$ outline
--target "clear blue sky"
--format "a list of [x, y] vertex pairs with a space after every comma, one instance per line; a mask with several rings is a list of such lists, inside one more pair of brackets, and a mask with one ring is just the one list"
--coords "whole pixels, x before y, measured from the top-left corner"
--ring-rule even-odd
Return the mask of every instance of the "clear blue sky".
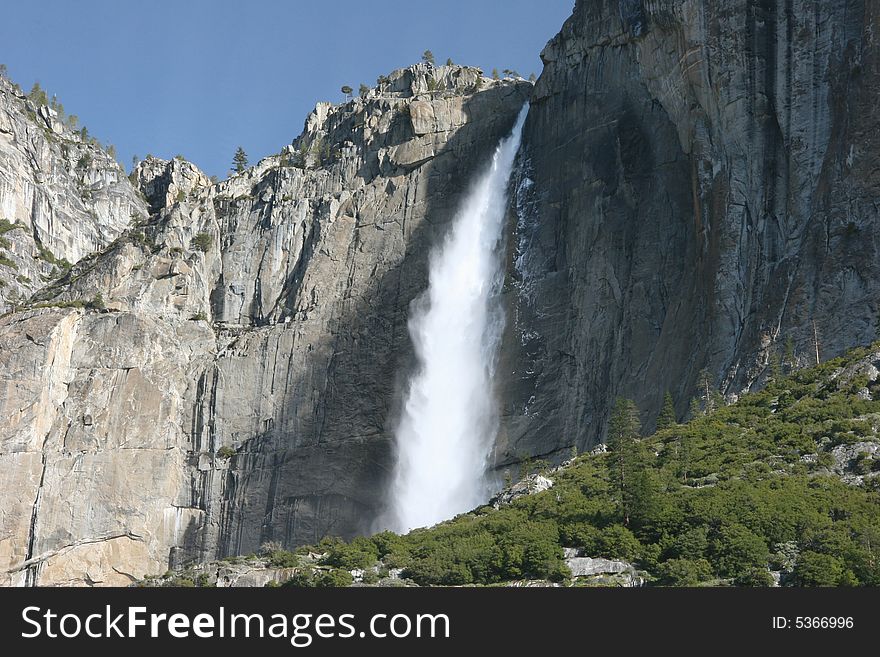
[[5, 4], [0, 22], [0, 62], [7, 64], [10, 77], [28, 91], [36, 79], [103, 142], [115, 144], [120, 162], [128, 168], [133, 154], [172, 157], [179, 152], [209, 173], [225, 177], [235, 148], [241, 143], [253, 161], [277, 151], [300, 133], [306, 116], [317, 100], [339, 101], [341, 85], [374, 84], [377, 76], [418, 61], [424, 49], [431, 49], [441, 64], [449, 56], [457, 63], [480, 66], [488, 73], [493, 67], [514, 69], [525, 75], [542, 72], [539, 52], [570, 14], [575, 0], [290, 0], [162, 0], [147, 2], [124, 0], [43, 0], [32, 2], [18, 1]]

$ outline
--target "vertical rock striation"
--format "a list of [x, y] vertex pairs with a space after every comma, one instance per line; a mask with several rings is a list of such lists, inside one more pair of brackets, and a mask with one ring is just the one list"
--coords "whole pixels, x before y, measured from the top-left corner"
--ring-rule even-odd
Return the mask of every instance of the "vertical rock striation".
[[731, 396], [765, 381], [772, 358], [784, 358], [788, 341], [798, 363], [815, 360], [814, 321], [822, 359], [876, 338], [880, 286], [876, 166], [878, 123], [876, 111], [878, 3], [871, 0], [832, 0], [828, 2], [732, 0], [579, 0], [570, 19], [543, 51], [544, 71], [537, 83], [526, 128], [511, 243], [511, 323], [503, 358], [511, 375], [504, 388], [505, 429], [498, 447], [500, 467], [524, 454], [552, 454], [601, 439], [611, 404], [620, 395], [634, 398], [643, 410], [645, 425], [652, 426], [666, 389], [672, 391], [680, 415], [684, 414], [701, 369], [707, 368], [713, 386]]
[[[288, 545], [368, 531], [382, 509], [390, 465], [397, 377], [412, 364], [406, 325], [409, 302], [426, 287], [428, 248], [443, 235], [472, 174], [487, 163], [495, 144], [512, 126], [533, 85], [521, 80], [487, 80], [475, 68], [420, 65], [394, 72], [370, 92], [340, 106], [320, 102], [293, 144], [244, 172], [215, 185], [188, 161], [151, 158], [140, 163], [132, 175], [150, 207], [149, 219], [137, 219], [97, 253], [79, 260], [68, 274], [37, 291], [26, 310], [0, 318], [0, 428], [0, 571], [10, 584], [117, 584], [188, 561], [251, 552], [270, 539]], [[71, 307], [98, 298], [104, 310]]]
[[26, 299], [48, 281], [60, 277], [68, 265], [106, 246], [134, 221], [147, 216], [146, 203], [127, 179], [123, 169], [102, 148], [62, 122], [58, 113], [47, 105], [35, 104], [5, 77], [0, 76], [0, 313]]

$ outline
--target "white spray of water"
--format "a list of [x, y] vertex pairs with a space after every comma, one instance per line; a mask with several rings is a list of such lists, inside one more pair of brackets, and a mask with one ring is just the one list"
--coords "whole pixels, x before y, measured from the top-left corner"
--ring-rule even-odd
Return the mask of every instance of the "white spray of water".
[[510, 135], [501, 141], [494, 154], [490, 167], [480, 175], [459, 209], [446, 240], [430, 254], [429, 289], [413, 303], [409, 327], [419, 365], [411, 381], [396, 437], [398, 457], [391, 495], [392, 522], [397, 532], [428, 526], [485, 503], [492, 490], [485, 473], [498, 425], [493, 390], [493, 378], [504, 318], [498, 299], [503, 280], [500, 249], [507, 201], [507, 187], [527, 110], [524, 106]]

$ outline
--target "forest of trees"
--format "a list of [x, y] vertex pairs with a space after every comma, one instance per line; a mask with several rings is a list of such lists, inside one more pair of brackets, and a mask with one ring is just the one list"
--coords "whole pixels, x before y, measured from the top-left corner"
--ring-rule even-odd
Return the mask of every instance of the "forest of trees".
[[[533, 464], [556, 482], [550, 490], [520, 498], [502, 508], [483, 507], [436, 526], [400, 536], [387, 532], [347, 542], [329, 538], [308, 549], [326, 552], [324, 563], [341, 572], [334, 580], [299, 578], [294, 585], [341, 585], [350, 568], [403, 569], [402, 576], [422, 585], [492, 584], [524, 578], [569, 581], [562, 547], [578, 547], [591, 556], [630, 561], [644, 573], [648, 584], [676, 586], [713, 585], [770, 586], [774, 572], [783, 586], [880, 585], [880, 460], [862, 452], [850, 463], [836, 464], [832, 449], [878, 439], [874, 426], [880, 409], [880, 384], [864, 377], [837, 377], [843, 366], [867, 355], [867, 349], [860, 349], [811, 369], [790, 370], [771, 379], [766, 387], [728, 406], [701, 374], [696, 409], [687, 423], [677, 423], [671, 395], [665, 396], [654, 435], [640, 436], [639, 412], [632, 400], [617, 400], [608, 422], [607, 451], [580, 455], [568, 467], [546, 473], [547, 464]], [[859, 482], [845, 481], [841, 475], [864, 477]]]

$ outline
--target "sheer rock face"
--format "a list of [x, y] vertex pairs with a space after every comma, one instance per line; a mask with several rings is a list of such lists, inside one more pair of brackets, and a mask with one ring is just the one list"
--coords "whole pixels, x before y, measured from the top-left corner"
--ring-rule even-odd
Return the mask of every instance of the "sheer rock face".
[[511, 323], [502, 361], [513, 375], [503, 386], [505, 422], [498, 453], [510, 462], [520, 454], [566, 454], [571, 444], [584, 448], [601, 438], [614, 397], [634, 397], [643, 411], [643, 424], [652, 427], [666, 389], [673, 393], [680, 416], [685, 413], [701, 368], [729, 396], [764, 382], [771, 357], [784, 358], [788, 341], [799, 364], [815, 362], [814, 323], [823, 360], [876, 338], [880, 282], [878, 250], [878, 115], [876, 111], [878, 3], [870, 0], [808, 2], [579, 0], [572, 16], [542, 54], [546, 68], [537, 83], [526, 128], [511, 243]]
[[[0, 80], [0, 217], [22, 224], [6, 231], [0, 252], [20, 269], [0, 263], [0, 308], [13, 296], [31, 295], [29, 309], [0, 317], [0, 584], [122, 584], [185, 562], [253, 551], [266, 540], [291, 545], [373, 529], [391, 465], [396, 400], [413, 365], [406, 323], [409, 302], [425, 288], [428, 251], [442, 237], [466, 187], [531, 94], [510, 215], [507, 303], [509, 319], [498, 370], [502, 423], [495, 455], [499, 470], [531, 455], [557, 461], [600, 440], [615, 396], [635, 398], [650, 429], [667, 388], [683, 415], [701, 369], [729, 396], [763, 383], [772, 357], [804, 363], [823, 358], [876, 338], [880, 277], [876, 240], [879, 133], [876, 116], [878, 3], [871, 0], [756, 2], [745, 0], [583, 0], [542, 54], [546, 67], [535, 88], [520, 80], [486, 81], [475, 68], [419, 65], [395, 72], [364, 96], [338, 106], [320, 102], [293, 145], [216, 185], [188, 161], [147, 159], [134, 172], [143, 200], [108, 158]], [[53, 271], [37, 246], [76, 263], [68, 274]]]
[[[410, 301], [426, 287], [428, 249], [441, 238], [473, 174], [489, 163], [495, 143], [509, 131], [533, 87], [522, 80], [484, 80], [475, 68], [417, 66], [395, 72], [376, 89], [341, 106], [319, 103], [295, 143], [242, 173], [214, 185], [188, 161], [149, 159], [139, 164], [134, 175], [152, 211], [98, 253], [79, 260], [68, 275], [34, 294], [30, 309], [0, 318], [0, 579], [7, 584], [121, 584], [187, 561], [250, 552], [269, 540], [291, 545], [368, 531], [382, 511], [384, 487], [391, 467], [396, 400], [412, 363], [406, 323]], [[100, 297], [105, 309], [63, 307]], [[11, 179], [24, 174], [4, 169]]]
[[119, 235], [133, 221], [147, 216], [146, 204], [128, 180], [123, 169], [101, 148], [67, 126], [57, 112], [46, 105], [35, 105], [4, 77], [0, 76], [0, 241], [0, 312], [4, 312], [43, 286], [45, 282], [62, 274], [65, 264], [60, 261], [76, 262], [83, 257], [103, 248]]

